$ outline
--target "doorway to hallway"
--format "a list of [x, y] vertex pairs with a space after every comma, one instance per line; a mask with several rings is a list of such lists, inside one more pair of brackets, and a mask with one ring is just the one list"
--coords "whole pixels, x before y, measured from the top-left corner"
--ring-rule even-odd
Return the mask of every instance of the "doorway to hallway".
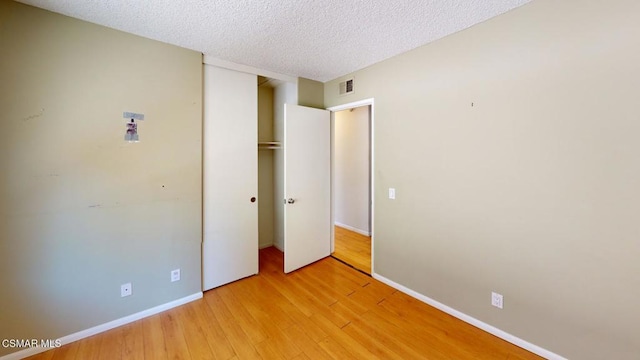
[[332, 161], [333, 215], [334, 235], [332, 256], [366, 274], [372, 274], [372, 137], [372, 106], [368, 104], [358, 106], [348, 107], [333, 113], [332, 140], [332, 148], [333, 152]]

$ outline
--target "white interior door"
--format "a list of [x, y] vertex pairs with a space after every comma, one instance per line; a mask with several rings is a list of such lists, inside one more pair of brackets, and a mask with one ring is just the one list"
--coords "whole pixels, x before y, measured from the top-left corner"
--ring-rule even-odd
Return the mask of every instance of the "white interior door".
[[284, 155], [285, 188], [284, 245], [284, 271], [288, 273], [330, 255], [330, 236], [331, 232], [330, 213], [330, 111], [287, 104], [285, 108]]
[[257, 192], [257, 80], [255, 75], [204, 65], [204, 174], [203, 188], [204, 196], [204, 237], [202, 251], [203, 291], [258, 273], [258, 207], [255, 199]]

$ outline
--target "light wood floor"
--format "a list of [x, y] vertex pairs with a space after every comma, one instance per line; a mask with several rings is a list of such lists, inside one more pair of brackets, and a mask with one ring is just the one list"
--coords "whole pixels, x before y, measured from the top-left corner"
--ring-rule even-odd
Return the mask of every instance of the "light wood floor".
[[354, 232], [335, 225], [334, 250], [333, 256], [342, 261], [367, 274], [371, 274], [371, 237]]
[[30, 358], [33, 359], [266, 359], [512, 359], [541, 359], [532, 354], [441, 312], [361, 273], [332, 258], [327, 258], [287, 275], [283, 273], [283, 254], [274, 247], [260, 250], [260, 274], [206, 292], [202, 299]]

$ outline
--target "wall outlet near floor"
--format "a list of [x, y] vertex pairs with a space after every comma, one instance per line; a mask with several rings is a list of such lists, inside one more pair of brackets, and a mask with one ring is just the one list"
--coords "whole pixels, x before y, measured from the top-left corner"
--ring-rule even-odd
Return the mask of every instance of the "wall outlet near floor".
[[176, 269], [171, 271], [171, 282], [175, 282], [180, 280], [180, 269]]
[[131, 283], [121, 284], [121, 297], [124, 297], [132, 295], [132, 285]]
[[498, 308], [503, 309], [503, 295], [496, 293], [497, 292], [492, 292], [491, 295], [491, 305]]

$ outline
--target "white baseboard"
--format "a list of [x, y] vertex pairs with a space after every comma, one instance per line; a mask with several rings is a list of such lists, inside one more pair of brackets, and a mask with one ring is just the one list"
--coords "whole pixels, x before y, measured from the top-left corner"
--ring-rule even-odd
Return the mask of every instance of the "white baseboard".
[[567, 360], [567, 359], [550, 351], [519, 338], [504, 331], [461, 312], [419, 293], [382, 276], [374, 272], [372, 277], [400, 291], [459, 319], [491, 334], [540, 356], [550, 360]]
[[[81, 331], [65, 336], [59, 339], [62, 345], [64, 345], [92, 336], [132, 322], [151, 316], [170, 309], [202, 298], [204, 293], [199, 292], [189, 296], [166, 303], [125, 317], [118, 319]], [[17, 360], [47, 351], [53, 348], [34, 347], [22, 350], [0, 357], [0, 360]]]
[[348, 225], [337, 222], [334, 223], [334, 224], [339, 227], [358, 233], [365, 236], [371, 236], [371, 232], [370, 232], [353, 227], [352, 227]]
[[275, 245], [272, 243], [268, 243], [270, 244], [259, 244], [259, 249], [262, 249], [267, 248]]

